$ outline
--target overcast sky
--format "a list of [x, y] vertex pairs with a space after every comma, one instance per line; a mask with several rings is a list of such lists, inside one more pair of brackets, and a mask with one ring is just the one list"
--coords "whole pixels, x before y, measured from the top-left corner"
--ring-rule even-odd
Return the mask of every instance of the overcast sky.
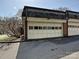
[[22, 9], [24, 6], [25, 5], [33, 6], [38, 7], [45, 8], [56, 9], [60, 7], [68, 7], [68, 8], [73, 10], [74, 11], [79, 11], [79, 0], [0, 0], [0, 16], [11, 16], [15, 15], [18, 10], [18, 9]]

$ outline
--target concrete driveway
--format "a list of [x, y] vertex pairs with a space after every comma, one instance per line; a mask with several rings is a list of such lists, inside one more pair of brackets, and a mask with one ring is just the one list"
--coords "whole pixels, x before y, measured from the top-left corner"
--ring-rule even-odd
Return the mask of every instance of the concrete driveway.
[[79, 51], [74, 53], [73, 53], [64, 57], [60, 58], [61, 59], [79, 59]]
[[[19, 45], [19, 43], [13, 43], [8, 46], [7, 44], [3, 44], [6, 45], [1, 48], [0, 49], [0, 59], [16, 59], [17, 54]], [[0, 45], [1, 45], [1, 44], [0, 43]]]

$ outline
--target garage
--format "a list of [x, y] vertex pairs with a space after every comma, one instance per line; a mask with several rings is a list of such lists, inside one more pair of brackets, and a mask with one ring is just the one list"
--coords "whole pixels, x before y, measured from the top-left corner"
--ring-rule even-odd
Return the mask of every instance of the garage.
[[79, 12], [69, 11], [66, 12], [69, 14], [68, 18], [69, 16], [68, 23], [68, 36], [77, 35], [79, 35]]
[[[65, 16], [65, 12], [64, 11], [54, 10], [41, 8], [33, 7], [25, 6], [23, 11], [22, 16], [24, 28], [24, 35], [26, 40], [26, 38], [29, 39], [36, 39], [47, 38], [62, 37], [63, 37], [64, 33], [63, 29], [64, 30], [66, 27], [64, 26], [62, 25], [66, 23]], [[62, 28], [64, 27], [64, 29]]]
[[[52, 22], [53, 18], [51, 21], [43, 19], [46, 20], [41, 22], [42, 21], [32, 21], [33, 20], [36, 19], [37, 20], [41, 20], [43, 18], [28, 18], [28, 21], [29, 19], [30, 21], [29, 20], [28, 23], [28, 38], [31, 39], [44, 38], [48, 38], [59, 37], [63, 36], [63, 23], [61, 22], [56, 21], [58, 22], [55, 21], [57, 20], [53, 21]], [[31, 20], [30, 19], [32, 19], [32, 20]], [[60, 21], [61, 21], [61, 20], [60, 19]], [[47, 21], [47, 22], [46, 23], [46, 21]]]

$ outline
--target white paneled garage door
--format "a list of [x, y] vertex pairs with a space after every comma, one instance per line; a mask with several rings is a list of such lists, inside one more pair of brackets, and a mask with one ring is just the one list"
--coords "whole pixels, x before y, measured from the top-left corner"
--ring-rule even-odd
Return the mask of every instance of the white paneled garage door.
[[28, 39], [35, 39], [40, 38], [44, 38], [57, 37], [63, 36], [63, 24], [57, 23], [46, 23], [42, 22], [44, 23], [39, 22], [41, 23], [35, 22], [29, 22], [28, 25]]
[[79, 35], [79, 23], [68, 23], [68, 34], [69, 36], [74, 35]]

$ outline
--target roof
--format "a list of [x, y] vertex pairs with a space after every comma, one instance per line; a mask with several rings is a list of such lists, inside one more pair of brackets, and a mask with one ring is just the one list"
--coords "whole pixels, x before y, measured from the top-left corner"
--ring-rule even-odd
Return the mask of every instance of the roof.
[[22, 18], [23, 16], [28, 17], [34, 17], [47, 18], [51, 18], [62, 19], [66, 19], [67, 17], [70, 18], [74, 18], [79, 19], [79, 12], [71, 11], [69, 10], [65, 11], [55, 10], [43, 8], [34, 7], [28, 6], [24, 6], [24, 8], [22, 14]]
[[47, 18], [51, 18], [64, 19], [65, 17], [65, 12], [64, 11], [54, 10], [41, 8], [36, 7], [24, 6], [24, 7], [23, 11], [22, 16], [33, 17], [38, 17]]
[[79, 12], [67, 10], [66, 13], [67, 13], [69, 18], [79, 19]]

